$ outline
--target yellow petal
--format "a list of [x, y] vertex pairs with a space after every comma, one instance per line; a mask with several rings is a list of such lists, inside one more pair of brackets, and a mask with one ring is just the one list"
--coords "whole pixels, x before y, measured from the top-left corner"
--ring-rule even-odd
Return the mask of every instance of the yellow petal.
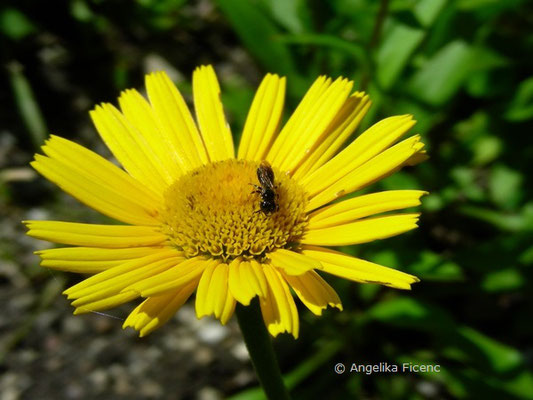
[[101, 185], [115, 189], [117, 193], [121, 194], [124, 190], [144, 203], [145, 206], [161, 200], [161, 196], [151, 190], [124, 171], [109, 161], [90, 150], [72, 141], [52, 134], [45, 142], [46, 146], [41, 146], [45, 154], [80, 173], [85, 174], [93, 181]]
[[[68, 299], [75, 299], [72, 305], [77, 307], [84, 304], [111, 296], [120, 293], [125, 293], [124, 288], [142, 280], [164, 272], [182, 262], [184, 258], [171, 258], [160, 260], [137, 268], [134, 270], [109, 278], [107, 280], [95, 283], [87, 287], [68, 293]], [[140, 294], [137, 291], [135, 298]]]
[[417, 277], [389, 268], [360, 259], [346, 255], [346, 254], [329, 249], [315, 246], [305, 246], [304, 244], [302, 251], [305, 254], [320, 261], [323, 266], [323, 270], [328, 273], [361, 283], [375, 283], [396, 288], [409, 290], [411, 284], [420, 281]]
[[306, 188], [311, 196], [322, 191], [330, 185], [382, 152], [393, 144], [411, 128], [415, 123], [411, 115], [404, 115], [387, 118], [378, 122], [364, 132], [348, 146], [338, 154], [313, 173], [304, 177], [301, 182]]
[[228, 283], [229, 270], [229, 266], [224, 263], [215, 264], [211, 263], [204, 271], [198, 285], [195, 307], [197, 317], [200, 318], [207, 316], [212, 315], [221, 320], [222, 325], [226, 323], [232, 315], [235, 305], [235, 300], [230, 291]]
[[418, 164], [429, 159], [429, 155], [428, 157], [427, 152], [424, 148], [411, 156], [405, 163], [405, 165], [409, 166], [413, 166]]
[[338, 296], [332, 287], [326, 282], [314, 271], [309, 271], [304, 274], [297, 276], [292, 276], [287, 274], [283, 274], [284, 277], [304, 304], [316, 315], [321, 315], [323, 310], [327, 308], [327, 306], [335, 307], [342, 311], [342, 304]]
[[131, 301], [137, 298], [138, 294], [130, 292], [131, 293], [118, 293], [100, 298], [97, 300], [76, 305], [74, 301], [71, 305], [75, 307], [73, 314], [78, 315], [101, 311], [107, 310], [118, 306]]
[[424, 191], [412, 190], [396, 190], [394, 191], [386, 191], [359, 196], [324, 207], [312, 213], [309, 218], [308, 230], [312, 230], [344, 224], [354, 220], [389, 211], [397, 210], [420, 205], [420, 197], [428, 193]]
[[228, 291], [228, 265], [224, 263], [217, 265], [212, 277], [210, 288], [207, 295], [208, 297], [212, 298], [212, 312], [216, 318], [219, 318], [222, 314], [224, 307]]
[[350, 93], [353, 82], [339, 77], [338, 79], [326, 87], [314, 102], [307, 105], [301, 109], [303, 116], [299, 118], [294, 124], [287, 123], [280, 134], [288, 135], [282, 148], [278, 150], [275, 156], [269, 154], [268, 159], [282, 171], [293, 171], [296, 167], [309, 153], [316, 145], [318, 140], [324, 135], [328, 127], [344, 104]]
[[331, 79], [324, 76], [319, 76], [311, 86], [277, 137], [268, 153], [267, 159], [271, 161], [277, 158], [280, 152], [290, 141], [291, 136], [296, 126], [301, 125], [304, 118], [308, 116], [308, 111], [331, 84]]
[[140, 337], [144, 337], [167, 322], [187, 300], [193, 292], [197, 285], [198, 281], [194, 280], [177, 289], [165, 294], [159, 296], [151, 297], [147, 299], [132, 311], [123, 324], [123, 328], [131, 327], [138, 331]]
[[264, 265], [264, 272], [267, 279], [269, 291], [268, 296], [260, 298], [260, 304], [264, 321], [271, 335], [275, 337], [280, 333], [286, 332], [291, 334], [298, 339], [299, 331], [299, 319], [297, 309], [287, 284], [279, 272], [275, 268], [268, 265]]
[[81, 306], [76, 308], [73, 313], [75, 315], [85, 314], [91, 312], [107, 310], [135, 299], [138, 295], [134, 293], [121, 293], [102, 299], [92, 302], [84, 304]]
[[[309, 212], [335, 199], [365, 187], [389, 175], [402, 167], [407, 160], [422, 149], [424, 145], [420, 141], [420, 137], [415, 135], [386, 150], [362, 165], [356, 168], [334, 183], [332, 179], [328, 179], [329, 187], [312, 197], [306, 208]], [[324, 186], [320, 183], [314, 181], [305, 187], [308, 193], [317, 193], [317, 188]], [[321, 169], [327, 167], [326, 163]], [[329, 172], [334, 175], [334, 170]]]
[[179, 164], [182, 171], [186, 172], [206, 164], [208, 160], [205, 148], [196, 126], [183, 98], [173, 83], [165, 72], [151, 73], [146, 78], [146, 85], [148, 96], [156, 117], [157, 124], [165, 139], [171, 146], [168, 150], [173, 156], [175, 161]]
[[169, 185], [176, 181], [181, 176], [183, 172], [177, 160], [173, 154], [172, 141], [166, 136], [164, 131], [160, 130], [157, 122], [155, 113], [149, 103], [135, 90], [130, 90], [123, 91], [119, 99], [119, 103], [122, 111], [127, 120], [135, 127], [155, 156], [154, 162], [166, 183]]
[[280, 123], [283, 109], [285, 93], [286, 81], [285, 77], [280, 78], [278, 75], [267, 74], [260, 85], [252, 103], [251, 107], [246, 120], [238, 150], [238, 158], [242, 159], [259, 161], [264, 159], [268, 150], [271, 146]]
[[87, 261], [81, 260], [77, 261], [63, 260], [58, 260], [53, 259], [49, 260], [45, 260], [41, 261], [40, 266], [46, 268], [68, 272], [80, 273], [87, 274], [91, 274], [101, 272], [113, 267], [117, 266], [123, 263], [123, 260], [92, 261]]
[[252, 299], [255, 295], [252, 289], [252, 285], [246, 281], [242, 281], [240, 274], [241, 264], [243, 261], [241, 257], [233, 259], [229, 266], [228, 279], [228, 283], [229, 289], [233, 297], [239, 302], [244, 305], [249, 305]]
[[268, 291], [266, 278], [263, 272], [263, 266], [256, 261], [255, 260], [247, 261], [237, 258], [230, 263], [229, 274], [229, 288], [234, 298], [242, 304], [247, 306], [255, 296], [263, 297], [267, 295]]
[[108, 147], [129, 174], [161, 196], [170, 183], [164, 178], [162, 165], [143, 135], [139, 131], [136, 126], [129, 121], [111, 104], [105, 103], [95, 107], [90, 113], [92, 119], [100, 135]]
[[252, 291], [259, 296], [262, 297], [266, 296], [267, 292], [267, 282], [263, 270], [264, 265], [259, 263], [254, 259], [241, 263], [239, 271], [240, 275], [241, 282], [249, 284]]
[[280, 268], [289, 275], [300, 275], [310, 270], [322, 268], [319, 262], [296, 252], [284, 249], [278, 249], [269, 253], [268, 256], [274, 266]]
[[167, 240], [166, 236], [158, 232], [158, 228], [149, 226], [109, 225], [86, 224], [56, 221], [32, 221], [24, 221], [29, 230], [26, 234], [32, 237], [52, 242], [73, 245], [94, 247], [113, 248], [125, 248], [147, 246], [161, 245]]
[[[122, 292], [131, 291], [139, 292], [144, 297], [149, 297], [159, 295], [184, 285], [198, 277], [209, 264], [204, 257], [195, 257], [186, 260], [180, 263], [164, 272], [138, 282], [124, 288]], [[216, 260], [210, 263], [219, 262]]]
[[349, 137], [357, 128], [370, 107], [371, 102], [368, 96], [363, 92], [355, 92], [346, 101], [342, 108], [337, 114], [324, 133], [322, 138], [318, 141], [315, 147], [311, 150], [306, 158], [296, 167], [292, 176], [298, 180], [312, 173], [329, 160], [333, 156]]
[[197, 289], [196, 297], [195, 302], [195, 309], [197, 318], [201, 318], [204, 316], [209, 315], [212, 308], [212, 302], [213, 300], [211, 296], [208, 303], [208, 294], [211, 283], [212, 278], [217, 264], [213, 263], [209, 263], [207, 267], [203, 271]]
[[156, 205], [161, 203], [161, 198], [139, 183], [119, 168], [92, 152], [72, 142], [53, 136], [42, 149], [49, 157], [36, 154], [35, 159], [31, 164], [38, 172], [86, 205], [102, 213], [127, 223], [149, 225], [158, 224]]
[[149, 256], [122, 265], [106, 271], [87, 279], [65, 291], [69, 299], [74, 299], [72, 305], [76, 307], [75, 314], [79, 314], [111, 308], [134, 299], [138, 297], [140, 293], [131, 291], [123, 292], [122, 289], [129, 284], [149, 276], [160, 273], [180, 262], [183, 258], [176, 257], [157, 260], [153, 257]]
[[[159, 269], [165, 269], [166, 264], [178, 264], [183, 258], [182, 253], [172, 249], [164, 250], [157, 253], [133, 260], [127, 261], [120, 265], [96, 274], [67, 289], [63, 292], [70, 299], [77, 298], [89, 294], [97, 288], [98, 290], [104, 287], [108, 283], [115, 284], [114, 278], [124, 279], [124, 280], [148, 273], [148, 276], [153, 275], [151, 272], [154, 265], [164, 265]], [[120, 285], [122, 282], [115, 282]], [[138, 279], [134, 279], [136, 282]]]
[[226, 295], [222, 309], [219, 319], [222, 325], [226, 325], [229, 320], [233, 314], [235, 310], [236, 305], [236, 301], [229, 290], [229, 288], [226, 293]]
[[142, 225], [155, 225], [157, 222], [153, 215], [150, 215], [150, 211], [110, 189], [99, 185], [86, 178], [82, 178], [71, 170], [67, 169], [65, 165], [50, 158], [37, 155], [35, 157], [36, 161], [31, 162], [32, 167], [49, 180], [55, 183], [62, 189], [86, 205], [103, 214], [115, 219], [126, 223]]
[[43, 267], [70, 272], [85, 273], [97, 273], [121, 264], [129, 260], [135, 259], [160, 252], [162, 247], [140, 247], [119, 249], [81, 247], [70, 247], [68, 248], [56, 248], [34, 252], [42, 258], [41, 265]]
[[378, 239], [382, 239], [397, 235], [416, 228], [419, 215], [417, 212], [410, 214], [399, 214], [380, 217], [370, 218], [350, 223], [325, 228], [309, 230], [305, 234], [303, 238], [300, 242], [306, 244], [332, 246], [336, 246], [365, 243]]
[[234, 148], [232, 136], [224, 115], [223, 107], [220, 98], [220, 88], [214, 71], [211, 65], [197, 67], [193, 74], [193, 92], [196, 115], [203, 141], [211, 162], [234, 158]]

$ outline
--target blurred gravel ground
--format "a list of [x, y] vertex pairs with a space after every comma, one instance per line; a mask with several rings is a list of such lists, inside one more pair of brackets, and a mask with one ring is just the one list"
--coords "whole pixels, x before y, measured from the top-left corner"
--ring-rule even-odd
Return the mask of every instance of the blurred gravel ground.
[[109, 315], [90, 314], [79, 316], [71, 316], [72, 308], [61, 294], [68, 278], [60, 273], [40, 270], [32, 251], [43, 247], [44, 243], [24, 236], [20, 219], [27, 218], [46, 217], [46, 213], [39, 209], [32, 209], [25, 215], [20, 212], [2, 216], [3, 252], [8, 247], [18, 255], [16, 260], [8, 261], [3, 257], [0, 263], [0, 299], [4, 311], [0, 316], [0, 355], [1, 359], [0, 400], [33, 399], [206, 399], [218, 399], [256, 380], [235, 320], [224, 326], [212, 319], [197, 320], [192, 304], [185, 305], [167, 325], [146, 338], [139, 339], [133, 330], [122, 331], [121, 323], [133, 305], [109, 311]]

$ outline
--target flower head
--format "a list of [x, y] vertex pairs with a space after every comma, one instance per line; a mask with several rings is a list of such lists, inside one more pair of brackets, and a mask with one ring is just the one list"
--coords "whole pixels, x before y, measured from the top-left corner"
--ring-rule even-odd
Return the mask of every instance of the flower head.
[[318, 273], [328, 273], [363, 283], [376, 283], [407, 290], [417, 277], [322, 247], [363, 243], [396, 235], [416, 227], [418, 214], [389, 212], [419, 205], [424, 192], [413, 190], [384, 191], [332, 202], [366, 186], [425, 156], [419, 135], [399, 141], [415, 123], [410, 115], [398, 116], [379, 121], [340, 151], [371, 105], [367, 95], [360, 92], [351, 93], [353, 82], [343, 79], [318, 78], [280, 131], [286, 79], [268, 73], [253, 99], [236, 156], [232, 136], [224, 116], [218, 82], [211, 66], [198, 67], [192, 76], [196, 122], [179, 92], [164, 72], [146, 76], [148, 101], [135, 90], [126, 90], [119, 98], [120, 110], [109, 104], [98, 105], [90, 114], [100, 135], [124, 169], [118, 167], [88, 149], [53, 135], [42, 148], [45, 155], [36, 155], [32, 165], [40, 173], [86, 205], [118, 221], [121, 225], [102, 225], [52, 221], [26, 221], [29, 236], [72, 246], [38, 251], [44, 267], [93, 275], [65, 291], [77, 314], [108, 309], [140, 297], [145, 298], [126, 319], [123, 327], [134, 327], [143, 337], [166, 322], [194, 292], [197, 317], [212, 315], [225, 324], [232, 315], [237, 301], [245, 306], [258, 296], [265, 323], [273, 336], [285, 331], [297, 337], [299, 328], [298, 312], [290, 289], [317, 316], [328, 306], [343, 309], [337, 294]]

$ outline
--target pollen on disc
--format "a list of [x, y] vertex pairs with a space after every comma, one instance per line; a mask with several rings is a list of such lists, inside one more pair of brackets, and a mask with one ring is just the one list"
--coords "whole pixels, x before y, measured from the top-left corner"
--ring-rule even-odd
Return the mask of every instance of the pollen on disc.
[[189, 172], [177, 180], [165, 193], [165, 201], [161, 216], [163, 223], [163, 231], [175, 247], [184, 251], [189, 258], [203, 253], [228, 260], [239, 256], [261, 258], [267, 252], [276, 248], [283, 248], [298, 240], [303, 234], [307, 221], [305, 210], [307, 198], [301, 186], [287, 175], [279, 172], [273, 166], [277, 211], [267, 214], [260, 209], [261, 196], [253, 185], [259, 185], [257, 174], [259, 163], [245, 160], [227, 160], [209, 164]]

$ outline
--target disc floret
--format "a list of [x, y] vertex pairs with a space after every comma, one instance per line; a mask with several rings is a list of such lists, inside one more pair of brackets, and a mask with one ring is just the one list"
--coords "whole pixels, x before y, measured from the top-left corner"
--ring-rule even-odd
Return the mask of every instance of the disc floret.
[[238, 160], [227, 160], [209, 164], [194, 170], [183, 176], [167, 189], [164, 196], [165, 200], [162, 212], [163, 230], [173, 245], [184, 252], [189, 257], [203, 254], [228, 260], [238, 257], [261, 259], [267, 253], [277, 248], [288, 248], [302, 236], [308, 219], [305, 212], [306, 196], [302, 188], [286, 174], [274, 169], [277, 211], [270, 213], [263, 213], [260, 206], [261, 198], [254, 188], [257, 183], [257, 170], [260, 164], [252, 161]]

